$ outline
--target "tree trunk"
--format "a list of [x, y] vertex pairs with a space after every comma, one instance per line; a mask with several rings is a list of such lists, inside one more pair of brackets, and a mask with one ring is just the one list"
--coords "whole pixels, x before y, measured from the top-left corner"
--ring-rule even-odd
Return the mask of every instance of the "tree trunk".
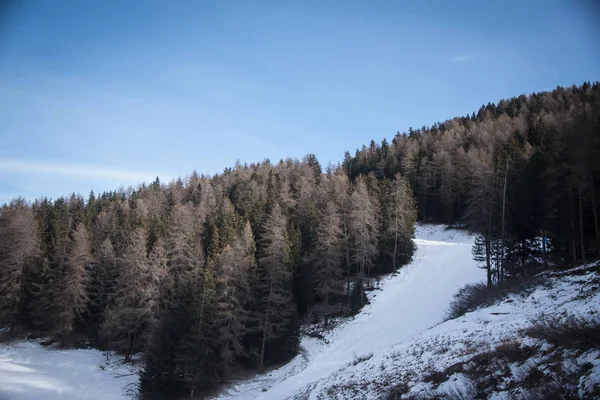
[[569, 184], [569, 194], [570, 206], [571, 216], [570, 220], [571, 226], [571, 236], [572, 248], [573, 262], [574, 264], [577, 260], [576, 248], [575, 229], [575, 221], [573, 199], [573, 193], [572, 186], [573, 185]]
[[499, 265], [500, 273], [500, 279], [501, 279], [500, 283], [502, 283], [504, 279], [504, 251], [505, 245], [504, 241], [505, 233], [505, 217], [506, 199], [507, 181], [508, 171], [510, 160], [510, 155], [507, 159], [505, 172], [503, 192], [502, 211], [501, 243], [500, 266]]
[[492, 276], [491, 253], [491, 213], [488, 222], [488, 231], [485, 237], [486, 264], [487, 282], [488, 288], [491, 288], [493, 284], [492, 280]]
[[360, 289], [361, 307], [365, 306], [364, 305], [364, 278], [365, 260], [364, 237], [363, 239], [363, 247], [360, 271]]
[[595, 197], [595, 189], [594, 178], [593, 173], [590, 173], [591, 190], [592, 200], [592, 206], [594, 219], [594, 223], [596, 238], [596, 253], [600, 255], [600, 229], [598, 219]]
[[264, 370], [264, 356], [266, 344], [267, 334], [267, 327], [270, 310], [271, 296], [273, 283], [271, 279], [269, 286], [269, 293], [267, 303], [267, 309], [265, 313], [265, 316], [263, 328], [263, 334], [261, 346], [261, 350], [259, 366], [259, 371], [261, 374]]
[[491, 257], [491, 250], [490, 237], [486, 235], [485, 240], [486, 261], [487, 283], [488, 288], [491, 288], [493, 284], [492, 279]]
[[525, 266], [526, 258], [525, 254], [526, 248], [526, 243], [525, 239], [522, 239], [521, 242], [521, 258], [520, 256], [521, 262], [521, 273], [524, 277], [525, 273]]
[[398, 220], [396, 216], [395, 221], [395, 237], [394, 244], [393, 263], [393, 270], [395, 273], [397, 269], [396, 266], [397, 252], [398, 238]]
[[125, 361], [126, 363], [130, 361], [130, 354], [131, 336], [131, 331], [128, 331], [127, 334], [127, 347], [125, 357], [124, 363]]
[[348, 231], [346, 221], [346, 214], [344, 214], [343, 230], [344, 230], [345, 253], [346, 265], [347, 288], [348, 306], [350, 307], [351, 303], [350, 282], [350, 257], [348, 239]]
[[136, 330], [134, 332], [133, 342], [131, 348], [130, 358], [129, 361], [132, 362], [132, 359], [133, 353], [135, 349], [136, 344], [138, 335], [137, 334], [137, 327]]
[[583, 204], [582, 197], [582, 185], [580, 182], [579, 187], [578, 193], [579, 207], [579, 220], [580, 240], [581, 256], [583, 261], [587, 260], [586, 259], [585, 248], [585, 242], [583, 224], [583, 209], [582, 202]]
[[547, 269], [548, 265], [547, 266], [547, 261], [546, 236], [546, 221], [547, 221], [545, 208], [544, 207], [543, 218], [543, 227], [542, 240], [543, 260], [544, 269]]
[[496, 272], [497, 284], [501, 284], [502, 283], [501, 279], [500, 270], [500, 251], [499, 246], [500, 242], [497, 240], [495, 241], [496, 253]]

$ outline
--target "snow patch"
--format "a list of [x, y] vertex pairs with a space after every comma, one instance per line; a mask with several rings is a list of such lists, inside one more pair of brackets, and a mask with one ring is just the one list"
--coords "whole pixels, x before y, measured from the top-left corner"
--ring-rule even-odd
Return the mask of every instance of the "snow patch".
[[105, 354], [98, 350], [91, 349], [57, 350], [44, 347], [35, 341], [20, 341], [12, 343], [0, 345], [0, 400], [9, 400], [109, 400], [127, 398], [130, 388], [135, 394], [139, 377], [139, 367], [122, 364], [122, 357], [112, 357], [107, 361]]

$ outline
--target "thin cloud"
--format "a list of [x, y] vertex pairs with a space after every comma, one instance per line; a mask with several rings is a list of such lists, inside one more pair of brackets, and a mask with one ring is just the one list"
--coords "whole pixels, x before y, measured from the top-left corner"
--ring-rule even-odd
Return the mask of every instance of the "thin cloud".
[[42, 162], [14, 159], [0, 159], [0, 171], [16, 173], [42, 175], [61, 175], [76, 178], [90, 178], [113, 182], [124, 182], [139, 183], [152, 181], [157, 176], [169, 176], [164, 174], [160, 174], [137, 171], [113, 169], [94, 166], [77, 165]]

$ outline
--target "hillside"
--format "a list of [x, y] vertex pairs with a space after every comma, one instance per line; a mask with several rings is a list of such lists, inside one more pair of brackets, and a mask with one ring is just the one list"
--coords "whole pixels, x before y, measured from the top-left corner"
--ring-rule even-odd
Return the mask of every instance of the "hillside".
[[[478, 392], [484, 399], [535, 398], [532, 393], [544, 384], [554, 393], [569, 391], [577, 394], [574, 398], [590, 398], [600, 392], [600, 349], [590, 351], [573, 346], [569, 350], [528, 336], [523, 332], [536, 320], [553, 321], [556, 316], [584, 317], [595, 316], [600, 305], [599, 267], [585, 266], [562, 272], [546, 272], [521, 291], [458, 318], [441, 323], [454, 292], [461, 285], [483, 279], [484, 272], [476, 268], [470, 254], [473, 238], [463, 233], [434, 226], [421, 225], [417, 229], [417, 249], [415, 260], [396, 275], [385, 279], [377, 291], [372, 292], [371, 303], [353, 320], [341, 325], [325, 336], [325, 342], [303, 339], [303, 352], [290, 363], [278, 369], [233, 386], [220, 395], [218, 399], [326, 399], [475, 398]], [[549, 391], [537, 398], [547, 398]]]
[[[596, 316], [600, 303], [600, 272], [598, 266], [588, 265], [565, 271], [546, 271], [521, 290], [459, 317], [442, 323], [453, 296], [461, 286], [482, 280], [486, 272], [477, 267], [471, 256], [473, 237], [461, 231], [449, 230], [437, 225], [417, 225], [415, 241], [417, 248], [413, 262], [404, 267], [396, 274], [383, 278], [369, 294], [369, 303], [354, 319], [333, 321], [337, 325], [321, 339], [302, 337], [301, 353], [290, 362], [277, 369], [231, 385], [219, 395], [218, 399], [387, 399], [416, 398], [473, 398], [478, 391], [487, 399], [529, 398], [524, 390], [536, 389], [532, 381], [548, 386], [550, 382], [585, 398], [597, 395], [600, 385], [600, 351], [577, 347], [577, 337], [571, 336], [569, 348], [526, 335], [525, 330], [535, 321], [553, 321], [555, 316]], [[0, 400], [64, 399], [107, 399], [125, 398], [136, 391], [138, 367], [124, 365], [115, 358], [108, 360], [102, 352], [90, 349], [58, 350], [41, 346], [37, 341], [20, 341], [0, 345]]]
[[[600, 83], [587, 84], [520, 96], [482, 107], [478, 112], [396, 135], [392, 140], [361, 147], [353, 157], [347, 152], [342, 163], [323, 169], [314, 153], [301, 158], [236, 165], [210, 177], [195, 173], [166, 183], [159, 181], [83, 197], [77, 194], [56, 199], [42, 198], [29, 202], [19, 197], [0, 208], [0, 328], [14, 335], [46, 337], [61, 348], [75, 348], [82, 343], [122, 355], [125, 363], [144, 353], [146, 362], [141, 374], [140, 393], [152, 399], [212, 393], [237, 377], [240, 370], [257, 372], [271, 369], [295, 358], [297, 363], [304, 323], [315, 317], [326, 319], [354, 315], [362, 309], [372, 281], [402, 268], [400, 277], [415, 267], [403, 268], [414, 257], [415, 245], [412, 239], [416, 221], [465, 227], [476, 234], [464, 248], [464, 262], [484, 267], [486, 286], [499, 288], [556, 266], [581, 264], [600, 258], [599, 165]], [[438, 314], [432, 314], [419, 293], [394, 300], [403, 308], [415, 300], [420, 308], [401, 335], [415, 334], [436, 322], [448, 299], [435, 299]], [[340, 361], [322, 360], [323, 367], [307, 367], [302, 376], [311, 384], [315, 376], [337, 369], [350, 357], [340, 349]], [[439, 278], [458, 285], [471, 281], [469, 272], [455, 283], [436, 270], [417, 278], [417, 288]], [[377, 351], [375, 333], [358, 331], [355, 337], [369, 337], [369, 346], [348, 347], [349, 351]], [[310, 356], [311, 344], [304, 344], [304, 352]]]
[[245, 399], [249, 398], [272, 399], [283, 399], [308, 385], [313, 386], [355, 360], [377, 352], [386, 351], [392, 346], [426, 330], [441, 321], [453, 294], [462, 284], [482, 280], [485, 274], [475, 264], [471, 257], [472, 238], [464, 233], [452, 230], [446, 231], [441, 226], [420, 225], [416, 231], [417, 250], [413, 262], [402, 268], [398, 274], [384, 279], [378, 290], [371, 292], [371, 303], [355, 318], [339, 327], [326, 336], [327, 344], [319, 343], [314, 339], [303, 339], [301, 354], [284, 367], [229, 389], [219, 398], [228, 399]]

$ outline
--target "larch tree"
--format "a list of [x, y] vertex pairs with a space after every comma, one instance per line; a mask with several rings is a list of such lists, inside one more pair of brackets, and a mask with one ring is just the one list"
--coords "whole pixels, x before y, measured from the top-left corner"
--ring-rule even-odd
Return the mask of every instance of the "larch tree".
[[32, 209], [26, 204], [24, 199], [18, 198], [0, 209], [0, 325], [7, 325], [11, 330], [20, 319], [19, 312], [23, 298], [24, 292], [27, 288], [28, 275], [36, 268], [40, 260], [40, 242], [38, 234], [38, 226]]
[[351, 256], [353, 246], [350, 225], [350, 215], [351, 209], [350, 204], [350, 183], [347, 175], [342, 173], [344, 170], [339, 169], [332, 174], [330, 179], [332, 187], [331, 194], [331, 199], [338, 209], [342, 225], [342, 231], [344, 254], [344, 265], [346, 270], [347, 292], [348, 299], [350, 297], [350, 278], [352, 261]]
[[72, 235], [70, 241], [67, 259], [62, 278], [59, 283], [60, 287], [54, 300], [54, 305], [57, 309], [55, 330], [63, 342], [75, 331], [76, 323], [80, 321], [85, 312], [87, 312], [89, 304], [89, 293], [91, 280], [90, 273], [90, 266], [94, 259], [92, 253], [90, 238], [84, 223], [80, 222]]
[[220, 363], [224, 373], [228, 372], [238, 357], [244, 354], [243, 338], [247, 332], [248, 313], [245, 307], [245, 302], [250, 292], [249, 279], [249, 264], [245, 256], [245, 249], [240, 239], [236, 238], [234, 244], [226, 246], [215, 262], [216, 312], [215, 328], [219, 336], [220, 346]]
[[328, 319], [328, 315], [338, 310], [334, 303], [336, 297], [344, 293], [344, 241], [342, 220], [338, 211], [338, 208], [334, 202], [327, 202], [324, 207], [321, 213], [317, 230], [317, 237], [315, 249], [311, 258], [315, 277], [316, 285], [315, 290], [317, 295], [322, 299], [323, 303], [320, 308], [325, 317], [325, 324], [327, 325]]
[[353, 262], [358, 268], [358, 275], [361, 306], [364, 306], [364, 282], [367, 274], [374, 264], [375, 259], [378, 254], [379, 224], [377, 210], [372, 200], [369, 195], [366, 184], [363, 178], [359, 177], [350, 200], [350, 231], [353, 238], [354, 249], [352, 257]]
[[487, 283], [488, 287], [492, 286], [495, 273], [498, 273], [498, 267], [494, 267], [493, 252], [495, 254], [494, 243], [498, 241], [494, 221], [497, 220], [498, 211], [497, 190], [497, 183], [496, 176], [490, 161], [484, 152], [471, 152], [472, 161], [472, 167], [474, 170], [474, 179], [475, 183], [469, 199], [468, 207], [463, 218], [466, 224], [481, 236], [476, 240], [473, 252], [481, 262], [485, 261], [484, 268], [486, 269]]
[[399, 259], [404, 263], [408, 262], [412, 254], [413, 248], [412, 239], [414, 235], [414, 227], [417, 217], [416, 203], [412, 195], [412, 192], [406, 179], [399, 174], [396, 174], [395, 179], [391, 182], [390, 191], [388, 198], [391, 222], [387, 225], [388, 230], [385, 235], [392, 239], [393, 245], [392, 255], [393, 265], [393, 270], [396, 271]]
[[[174, 352], [176, 361], [180, 367], [179, 372], [183, 383], [188, 386], [192, 397], [198, 387], [207, 386], [214, 378], [213, 370], [215, 366], [215, 335], [212, 327], [215, 317], [215, 293], [213, 267], [213, 262], [205, 263], [202, 240], [193, 217], [194, 213], [190, 204], [177, 204], [172, 208], [166, 239], [166, 256], [169, 275], [173, 279], [174, 295], [169, 308], [175, 325], [179, 327], [177, 333], [178, 337]], [[212, 186], [207, 184], [206, 188], [210, 188], [210, 194], [213, 195]]]
[[260, 372], [264, 371], [265, 355], [269, 342], [280, 338], [284, 335], [289, 323], [295, 312], [291, 287], [292, 273], [289, 263], [289, 253], [287, 233], [287, 222], [279, 205], [275, 204], [265, 223], [259, 248], [258, 269], [258, 288], [260, 305], [255, 316], [258, 320], [260, 333], [259, 368]]
[[144, 331], [152, 320], [155, 313], [156, 279], [152, 271], [147, 252], [147, 231], [143, 228], [138, 228], [133, 233], [121, 259], [120, 275], [118, 279], [118, 286], [114, 298], [114, 302], [105, 314], [105, 321], [101, 327], [108, 342], [108, 347], [120, 350], [125, 353], [125, 361], [129, 362], [135, 352], [139, 347], [144, 336]]

